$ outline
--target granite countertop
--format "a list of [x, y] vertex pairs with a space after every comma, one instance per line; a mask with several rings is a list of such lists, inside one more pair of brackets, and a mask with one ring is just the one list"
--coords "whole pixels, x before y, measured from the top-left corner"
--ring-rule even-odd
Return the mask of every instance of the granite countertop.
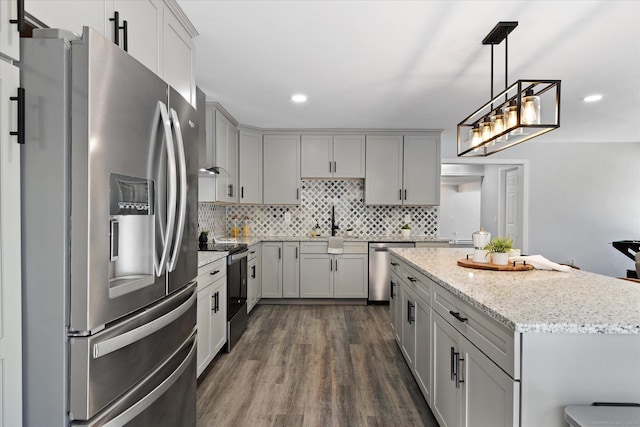
[[210, 251], [198, 251], [198, 268], [202, 267], [210, 263], [226, 257], [228, 254], [228, 252], [222, 251], [218, 252]]
[[567, 273], [552, 271], [535, 270], [519, 272], [505, 272], [482, 270], [461, 267], [456, 264], [457, 260], [463, 258], [469, 253], [469, 249], [433, 248], [400, 248], [390, 250], [440, 285], [476, 308], [518, 333], [589, 333], [612, 334], [640, 334], [640, 286], [636, 283], [578, 270]]
[[[442, 238], [437, 238], [422, 236], [412, 236], [405, 238], [398, 236], [360, 235], [362, 236], [342, 236], [346, 242], [416, 242], [435, 242], [448, 243], [450, 239]], [[290, 241], [326, 241], [327, 243], [329, 236], [323, 236], [313, 237], [309, 235], [303, 236], [257, 236], [239, 237], [235, 240], [239, 243], [247, 244], [249, 246], [265, 241], [267, 242]], [[227, 256], [228, 252], [218, 252], [198, 251], [198, 268], [205, 266], [205, 265]], [[222, 239], [230, 239], [230, 237], [225, 237]]]
[[[391, 236], [369, 235], [347, 236], [342, 235], [336, 237], [342, 237], [344, 241], [363, 242], [437, 242], [448, 243], [450, 239], [442, 238], [438, 238], [423, 236], [412, 236], [405, 238], [399, 235]], [[328, 241], [330, 236], [326, 235], [313, 237], [309, 235], [289, 236], [253, 236], [242, 238], [238, 238], [238, 242], [250, 244], [249, 245], [263, 241], [268, 241], [272, 242], [277, 241]]]

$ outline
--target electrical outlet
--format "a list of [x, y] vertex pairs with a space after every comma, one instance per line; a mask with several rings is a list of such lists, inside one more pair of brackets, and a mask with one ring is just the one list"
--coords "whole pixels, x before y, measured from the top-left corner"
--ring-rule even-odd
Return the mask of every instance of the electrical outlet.
[[284, 217], [284, 222], [286, 223], [290, 223], [291, 221], [291, 212], [285, 212]]
[[404, 222], [408, 224], [409, 223], [411, 222], [411, 215], [409, 214], [405, 214], [404, 218]]

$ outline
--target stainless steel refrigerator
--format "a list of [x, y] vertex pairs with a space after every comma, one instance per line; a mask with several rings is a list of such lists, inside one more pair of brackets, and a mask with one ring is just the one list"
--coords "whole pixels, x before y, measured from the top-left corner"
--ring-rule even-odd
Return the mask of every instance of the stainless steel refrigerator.
[[91, 426], [195, 426], [196, 365], [197, 187], [197, 115], [195, 109], [165, 82], [97, 32], [85, 26], [82, 36], [59, 30], [34, 30], [33, 38], [22, 40], [21, 80], [26, 92], [26, 144], [22, 147], [23, 365], [24, 424], [28, 426], [86, 425]]

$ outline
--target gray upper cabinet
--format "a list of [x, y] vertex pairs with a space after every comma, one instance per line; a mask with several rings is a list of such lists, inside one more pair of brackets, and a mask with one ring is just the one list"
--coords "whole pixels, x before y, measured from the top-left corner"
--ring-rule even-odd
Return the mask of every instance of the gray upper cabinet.
[[425, 205], [439, 205], [440, 201], [440, 163], [439, 139], [435, 137], [425, 136], [409, 136], [405, 135], [403, 149], [403, 205], [412, 205], [416, 206]]
[[215, 124], [213, 145], [215, 148], [215, 157], [214, 164], [220, 168], [220, 172], [216, 177], [216, 201], [228, 203], [237, 203], [238, 199], [238, 188], [237, 184], [238, 176], [238, 132], [235, 124], [217, 108], [214, 110], [215, 118]]
[[366, 168], [365, 191], [365, 203], [369, 205], [402, 205], [402, 157], [403, 139], [402, 135], [390, 135], [388, 136], [367, 136], [366, 143]]
[[300, 135], [265, 135], [263, 139], [263, 204], [277, 205], [300, 204]]
[[[191, 39], [198, 34], [175, 0], [107, 0], [73, 1], [25, 0], [24, 5], [27, 12], [51, 28], [59, 28], [72, 31], [81, 35], [83, 26], [92, 27], [124, 49], [126, 40], [126, 51], [173, 87], [195, 107], [196, 103], [194, 61], [194, 47]], [[116, 11], [120, 29], [116, 32]], [[126, 36], [124, 27], [126, 21]]]
[[396, 135], [380, 136], [367, 136], [366, 151], [365, 204], [370, 205], [389, 205], [426, 206], [439, 204], [440, 174], [440, 145], [438, 137], [426, 135]]
[[333, 156], [333, 136], [329, 135], [303, 135], [301, 143], [301, 174], [302, 178], [332, 178]]
[[302, 135], [301, 174], [303, 178], [365, 178], [365, 135]]
[[262, 204], [263, 155], [262, 138], [263, 134], [243, 129], [239, 131], [239, 203], [244, 204]]

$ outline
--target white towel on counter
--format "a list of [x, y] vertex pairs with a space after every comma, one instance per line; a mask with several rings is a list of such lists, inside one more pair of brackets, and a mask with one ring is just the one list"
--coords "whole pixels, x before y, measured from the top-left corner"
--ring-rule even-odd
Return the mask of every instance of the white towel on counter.
[[573, 269], [568, 266], [558, 264], [547, 259], [540, 255], [531, 255], [527, 256], [517, 256], [509, 257], [509, 263], [516, 261], [517, 262], [526, 261], [527, 264], [532, 265], [535, 269], [546, 270], [554, 270], [562, 272], [569, 272]]
[[329, 237], [328, 240], [328, 253], [331, 254], [342, 254], [344, 249], [343, 238], [341, 237]]

